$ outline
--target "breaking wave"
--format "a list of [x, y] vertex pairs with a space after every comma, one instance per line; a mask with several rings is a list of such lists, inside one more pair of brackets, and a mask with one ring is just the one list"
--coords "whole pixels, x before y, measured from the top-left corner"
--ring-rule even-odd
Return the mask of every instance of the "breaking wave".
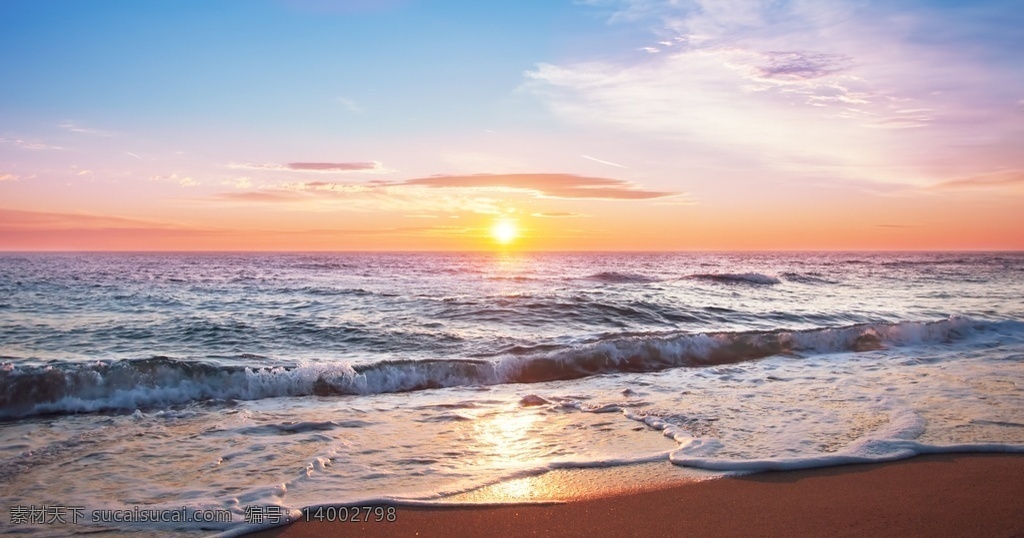
[[795, 331], [785, 330], [707, 333], [682, 333], [656, 336], [622, 336], [586, 345], [546, 349], [535, 354], [506, 355], [492, 359], [387, 360], [370, 364], [312, 363], [289, 367], [248, 367], [186, 361], [166, 357], [93, 363], [40, 366], [16, 366], [8, 362], [0, 367], [0, 419], [48, 413], [72, 413], [149, 408], [213, 400], [254, 400], [273, 397], [355, 395], [412, 391], [450, 387], [567, 380], [608, 373], [657, 371], [677, 367], [693, 367], [739, 363], [779, 354], [856, 352], [923, 343], [942, 343], [997, 324], [958, 317], [936, 322], [878, 323]]

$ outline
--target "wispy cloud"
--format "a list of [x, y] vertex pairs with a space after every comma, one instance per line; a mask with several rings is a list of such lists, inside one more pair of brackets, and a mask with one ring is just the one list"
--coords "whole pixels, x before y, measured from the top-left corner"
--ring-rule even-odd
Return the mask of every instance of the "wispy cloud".
[[140, 160], [144, 159], [140, 156], [132, 152], [126, 151], [125, 152], [127, 155], [139, 160]]
[[198, 199], [199, 202], [284, 205], [309, 210], [335, 211], [342, 203], [347, 211], [389, 211], [420, 214], [435, 213], [451, 214], [465, 212], [484, 214], [497, 214], [503, 210], [496, 198], [472, 192], [445, 192], [437, 193], [426, 187], [380, 182], [352, 183], [315, 181], [311, 182], [292, 182], [263, 187], [257, 190], [228, 192], [215, 194], [212, 198]]
[[383, 166], [378, 162], [333, 163], [313, 162], [296, 162], [285, 165], [291, 170], [307, 171], [330, 172], [367, 171], [381, 171]]
[[794, 69], [783, 79], [784, 66], [767, 73], [761, 63], [763, 56], [746, 50], [687, 50], [633, 66], [593, 63], [564, 67], [542, 65], [528, 75], [532, 82], [527, 86], [542, 97], [555, 113], [573, 121], [604, 124], [678, 141], [690, 148], [709, 147], [733, 152], [774, 164], [791, 164], [810, 159], [822, 160], [835, 166], [883, 160], [879, 148], [859, 134], [857, 120], [831, 119], [817, 107], [804, 105], [811, 97], [849, 101], [852, 90], [836, 81], [797, 78], [811, 74]]
[[[847, 2], [780, 2], [769, 0], [593, 0], [585, 3], [615, 10], [608, 18], [612, 24], [637, 24], [652, 28], [659, 54], [633, 54], [628, 60], [541, 64], [527, 73], [524, 88], [540, 98], [557, 116], [573, 122], [623, 130], [680, 144], [680, 152], [733, 154], [744, 161], [809, 176], [898, 184], [927, 185], [935, 180], [931, 166], [937, 154], [972, 159], [980, 165], [989, 157], [977, 141], [1010, 137], [1019, 127], [1019, 114], [1011, 113], [1020, 95], [1007, 89], [1024, 85], [1024, 72], [1008, 63], [979, 61], [978, 50], [1000, 55], [997, 39], [989, 43], [978, 37], [993, 14], [985, 9], [1008, 11], [1004, 4], [959, 11], [921, 5], [915, 11], [888, 5]], [[1002, 166], [1024, 165], [1024, 157], [1004, 157]]]
[[20, 176], [14, 174], [8, 173], [0, 173], [0, 182], [5, 181], [12, 181], [20, 179]]
[[77, 176], [89, 176], [93, 174], [92, 170], [82, 168], [77, 165], [72, 165], [68, 168]]
[[[493, 215], [502, 214], [524, 200], [531, 198], [626, 201], [672, 200], [681, 193], [645, 190], [623, 180], [579, 176], [568, 174], [537, 174], [476, 175], [464, 176], [445, 175], [399, 181], [344, 182], [330, 181], [287, 182], [254, 190], [224, 192], [195, 200], [201, 203], [264, 204], [282, 205], [313, 210], [336, 210], [342, 203], [347, 211], [392, 211], [415, 215], [455, 215], [462, 213]], [[553, 212], [541, 215], [547, 217], [576, 217], [580, 214]]]
[[112, 133], [96, 129], [79, 126], [72, 122], [66, 122], [58, 125], [59, 127], [71, 132], [103, 137], [109, 137], [113, 136]]
[[245, 170], [259, 170], [282, 171], [286, 171], [290, 169], [285, 165], [268, 163], [269, 164], [244, 163], [230, 163], [225, 166], [230, 169]]
[[1024, 170], [1005, 170], [992, 173], [953, 179], [936, 184], [933, 188], [941, 190], [970, 189], [1017, 189], [1024, 188]]
[[155, 181], [175, 183], [184, 187], [191, 187], [200, 185], [201, 183], [191, 177], [185, 176], [180, 176], [176, 173], [173, 173], [165, 176], [155, 175], [149, 177], [150, 181]]
[[532, 192], [540, 196], [556, 198], [623, 200], [643, 200], [675, 196], [677, 193], [661, 191], [651, 191], [638, 188], [623, 180], [580, 176], [569, 174], [533, 173], [531, 174], [487, 174], [464, 176], [439, 176], [407, 180], [401, 184], [408, 185], [418, 185], [436, 188], [519, 190]]
[[242, 176], [226, 180], [221, 182], [221, 184], [233, 187], [237, 189], [249, 189], [253, 187], [252, 178], [247, 176]]
[[585, 154], [580, 156], [586, 159], [603, 164], [615, 167], [622, 168], [629, 168], [625, 166], [620, 164], [602, 160]]
[[187, 229], [178, 225], [114, 216], [53, 212], [43, 212], [7, 209], [0, 208], [0, 230], [13, 231], [38, 230], [47, 230], [56, 231], [63, 230], [102, 229], [174, 230]]
[[571, 218], [584, 217], [585, 215], [576, 213], [564, 212], [540, 212], [531, 214], [533, 217], [544, 218]]
[[259, 191], [229, 192], [215, 194], [215, 199], [229, 201], [266, 203], [291, 202], [302, 200], [303, 196], [292, 191], [282, 190], [263, 190]]
[[16, 139], [0, 138], [0, 143], [11, 144], [19, 148], [33, 150], [63, 150], [63, 147], [49, 144], [37, 141], [29, 141], [21, 139]]
[[[30, 231], [115, 230], [166, 231], [212, 233], [228, 231], [209, 228], [198, 228], [171, 223], [159, 222], [126, 217], [103, 215], [51, 212], [42, 212], [6, 209], [0, 208], [0, 231]], [[431, 226], [427, 227], [405, 227], [354, 229], [287, 230], [261, 230], [260, 233], [283, 234], [312, 234], [375, 235], [399, 232], [421, 232], [462, 229], [458, 227], [444, 226]]]
[[[406, 237], [456, 237], [480, 234], [480, 230], [468, 227], [448, 226], [426, 226], [306, 229], [250, 228], [243, 230], [191, 226], [126, 217], [106, 215], [27, 211], [0, 208], [0, 248], [9, 249], [102, 250], [121, 249], [128, 245], [143, 245], [154, 250], [250, 249], [257, 245], [265, 248], [270, 245], [283, 250], [305, 250], [311, 248], [339, 248], [338, 240], [346, 238], [375, 237], [394, 239]], [[365, 247], [367, 243], [357, 241], [353, 243]]]
[[321, 192], [338, 193], [338, 194], [349, 193], [366, 193], [384, 190], [385, 184], [375, 183], [349, 183], [333, 182], [315, 181], [313, 182], [293, 182], [284, 184], [278, 187], [281, 189], [292, 191]]
[[443, 234], [447, 233], [456, 232], [461, 233], [468, 230], [460, 227], [432, 226], [416, 226], [413, 227], [373, 228], [367, 229], [339, 229], [317, 230], [305, 230], [298, 232], [293, 232], [297, 235], [321, 234], [326, 235], [430, 235], [439, 233]]
[[295, 162], [283, 164], [268, 163], [264, 164], [244, 163], [231, 163], [226, 166], [232, 169], [274, 171], [291, 171], [328, 173], [347, 172], [363, 172], [378, 173], [386, 171], [380, 162], [372, 161], [364, 162]]

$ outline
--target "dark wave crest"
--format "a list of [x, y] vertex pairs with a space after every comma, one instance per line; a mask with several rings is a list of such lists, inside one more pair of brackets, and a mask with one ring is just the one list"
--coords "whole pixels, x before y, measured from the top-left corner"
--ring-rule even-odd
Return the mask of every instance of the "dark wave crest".
[[252, 400], [275, 397], [356, 395], [398, 392], [464, 386], [538, 382], [574, 379], [606, 373], [648, 372], [674, 368], [738, 363], [780, 354], [803, 353], [857, 352], [926, 342], [941, 343], [993, 324], [957, 317], [930, 323], [880, 323], [796, 331], [781, 330], [618, 337], [577, 347], [539, 348], [537, 353], [509, 354], [491, 359], [388, 360], [371, 364], [317, 363], [288, 367], [256, 367], [228, 366], [163, 357], [84, 364], [66, 364], [46, 366], [16, 366], [7, 362], [0, 370], [0, 417], [9, 418], [48, 413], [69, 413], [154, 408], [209, 400]]
[[695, 274], [689, 275], [685, 278], [728, 284], [770, 285], [779, 284], [780, 280], [774, 277], [757, 273], [744, 273], [740, 274], [720, 273], [711, 273], [707, 274]]
[[615, 272], [602, 272], [587, 277], [588, 279], [613, 284], [644, 283], [650, 283], [657, 282], [661, 279], [640, 274]]

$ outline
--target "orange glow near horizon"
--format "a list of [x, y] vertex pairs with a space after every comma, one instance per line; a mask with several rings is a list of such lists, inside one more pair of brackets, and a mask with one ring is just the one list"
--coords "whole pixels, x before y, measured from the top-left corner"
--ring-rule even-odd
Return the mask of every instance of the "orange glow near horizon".
[[[593, 177], [558, 175], [542, 178], [553, 185], [540, 193], [545, 184], [533, 176], [495, 176], [495, 186], [480, 185], [488, 175], [462, 177], [445, 176], [440, 185], [406, 185], [396, 180], [388, 189], [371, 184], [367, 193], [346, 182], [311, 182], [300, 190], [248, 187], [243, 198], [224, 198], [221, 185], [167, 188], [163, 183], [118, 182], [74, 185], [40, 198], [40, 179], [8, 180], [0, 184], [0, 194], [9, 194], [0, 205], [0, 251], [693, 251], [900, 250], [1024, 250], [1019, 193], [902, 188], [885, 195], [836, 185], [771, 182], [749, 185], [739, 178], [731, 184], [703, 186], [696, 175], [688, 187], [668, 196], [634, 199], [639, 182], [602, 183]], [[746, 196], [735, 194], [740, 185]]]
[[574, 217], [548, 218], [527, 215], [516, 219], [485, 217], [465, 213], [459, 218], [421, 218], [386, 212], [355, 215], [296, 209], [276, 214], [262, 211], [224, 212], [212, 215], [169, 211], [149, 218], [115, 215], [0, 210], [0, 251], [556, 251], [614, 251], [931, 250], [1024, 250], [1024, 236], [1019, 233], [1023, 223], [1015, 199], [977, 200], [970, 203], [933, 198], [920, 201], [893, 197], [874, 202], [851, 197], [851, 203], [827, 204], [823, 199], [815, 205], [800, 207], [795, 202], [726, 208], [714, 201], [691, 206], [613, 204], [571, 205], [565, 211]]

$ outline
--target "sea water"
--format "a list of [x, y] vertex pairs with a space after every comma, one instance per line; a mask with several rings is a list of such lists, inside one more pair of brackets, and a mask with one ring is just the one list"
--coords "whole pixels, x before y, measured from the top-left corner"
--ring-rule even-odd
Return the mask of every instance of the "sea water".
[[[286, 515], [308, 506], [387, 498], [405, 502], [434, 501], [554, 470], [658, 464], [697, 476], [708, 473], [802, 468], [894, 459], [942, 451], [1024, 451], [1024, 253], [829, 253], [527, 254], [523, 253], [407, 254], [3, 254], [0, 261], [0, 525], [34, 537], [87, 533], [201, 534], [243, 528], [252, 506], [276, 508]], [[151, 509], [195, 514], [228, 513], [230, 521], [93, 522], [97, 515]], [[78, 524], [24, 522], [27, 508], [76, 508]], [[508, 490], [508, 502], [531, 498], [530, 492]]]

